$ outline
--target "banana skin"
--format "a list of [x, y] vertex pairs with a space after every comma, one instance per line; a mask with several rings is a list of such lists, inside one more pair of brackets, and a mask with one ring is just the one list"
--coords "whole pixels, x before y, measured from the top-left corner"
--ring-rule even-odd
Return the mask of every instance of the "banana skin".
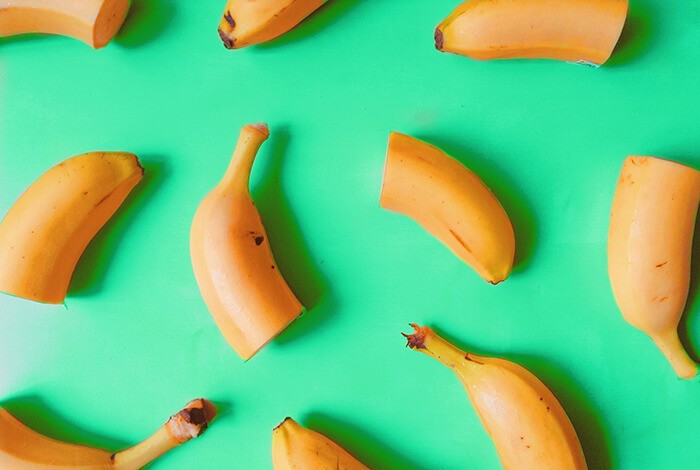
[[0, 37], [31, 33], [55, 34], [73, 37], [95, 48], [101, 48], [108, 44], [121, 27], [127, 15], [129, 8], [129, 0], [0, 0]]
[[457, 7], [435, 30], [435, 45], [438, 50], [462, 55], [479, 60], [518, 58], [547, 58], [598, 66], [606, 62], [611, 55], [624, 26], [628, 9], [628, 0], [468, 0]]
[[503, 466], [507, 470], [585, 470], [587, 467], [578, 437], [564, 409], [549, 388], [524, 367], [504, 359], [476, 355], [462, 350], [436, 334], [431, 328], [412, 324], [414, 332], [405, 336], [410, 348], [436, 359], [455, 373], [463, 385], [485, 429], [493, 441]]
[[474, 269], [483, 279], [492, 284], [498, 284], [509, 276], [513, 266], [515, 251], [515, 235], [510, 219], [495, 196], [477, 175], [456, 160], [435, 147], [412, 137], [394, 131], [390, 135], [380, 200], [380, 207], [409, 216], [445, 245], [458, 257]]
[[624, 162], [613, 200], [608, 240], [608, 270], [614, 297], [625, 320], [648, 335], [665, 355], [679, 377], [686, 380], [697, 375], [697, 366], [684, 349], [679, 339], [677, 330], [687, 299], [690, 280], [692, 242], [700, 194], [700, 172], [682, 164], [647, 156], [630, 156]]

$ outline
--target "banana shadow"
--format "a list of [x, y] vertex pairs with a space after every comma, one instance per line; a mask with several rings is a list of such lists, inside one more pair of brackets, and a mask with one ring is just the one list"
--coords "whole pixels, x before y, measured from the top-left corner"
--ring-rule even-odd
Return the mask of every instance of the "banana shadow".
[[65, 442], [86, 445], [92, 447], [108, 450], [113, 452], [127, 448], [131, 445], [123, 441], [100, 435], [82, 429], [71, 423], [70, 416], [63, 416], [52, 411], [46, 405], [39, 397], [32, 395], [8, 399], [1, 406], [7, 410], [30, 428], [50, 438]]
[[[611, 439], [610, 434], [604, 423], [602, 415], [595, 407], [589, 398], [582, 393], [583, 387], [562, 368], [558, 366], [549, 358], [525, 355], [509, 354], [499, 356], [523, 366], [540, 379], [554, 394], [565, 410], [574, 427], [578, 436], [589, 468], [599, 470], [613, 470], [611, 451]], [[437, 327], [433, 327], [436, 333], [465, 351], [472, 352], [478, 355], [491, 356], [494, 354], [469, 347], [464, 347], [464, 343]]]
[[651, 44], [655, 14], [653, 4], [641, 4], [638, 2], [630, 2], [630, 8], [628, 16], [618, 41], [609, 60], [606, 62], [605, 67], [613, 67], [626, 64], [642, 56]]
[[322, 30], [337, 22], [339, 18], [345, 15], [351, 10], [364, 0], [329, 0], [291, 30], [275, 40], [265, 43], [256, 45], [258, 48], [265, 49], [273, 48], [301, 41], [313, 36]]
[[525, 270], [531, 261], [535, 250], [535, 245], [538, 229], [533, 209], [519, 188], [519, 184], [494, 163], [483, 158], [478, 158], [471, 152], [453, 141], [432, 135], [418, 135], [417, 138], [437, 147], [458, 160], [477, 175], [495, 195], [505, 210], [512, 223], [515, 235], [516, 249], [513, 272], [517, 273]]
[[161, 184], [169, 170], [164, 157], [146, 155], [139, 158], [141, 164], [145, 169], [142, 181], [135, 187], [119, 209], [106, 223], [89, 244], [77, 265], [72, 279], [69, 291], [69, 297], [82, 297], [95, 294], [100, 291], [102, 284], [118, 246], [126, 231], [142, 208]]
[[376, 470], [422, 470], [422, 468], [405, 456], [400, 455], [377, 440], [368, 436], [364, 431], [349, 423], [318, 413], [307, 414], [304, 424], [314, 431], [320, 432], [331, 439], [349, 452], [365, 465]]
[[134, 48], [142, 46], [147, 43], [158, 38], [168, 27], [172, 20], [176, 12], [175, 7], [172, 2], [161, 0], [133, 0], [130, 9], [124, 23], [114, 39], [115, 42], [124, 47], [129, 48]]
[[252, 191], [254, 201], [260, 212], [278, 268], [292, 290], [306, 308], [307, 312], [289, 326], [274, 342], [282, 344], [292, 341], [319, 327], [329, 319], [333, 301], [328, 283], [313, 260], [308, 246], [305, 241], [287, 198], [283, 192], [282, 173], [284, 158], [290, 139], [290, 132], [284, 128], [274, 129], [269, 152], [265, 159], [264, 177]]

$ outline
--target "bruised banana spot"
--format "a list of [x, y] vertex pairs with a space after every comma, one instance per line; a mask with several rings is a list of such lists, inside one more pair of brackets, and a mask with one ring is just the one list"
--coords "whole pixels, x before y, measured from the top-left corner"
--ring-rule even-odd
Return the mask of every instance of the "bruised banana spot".
[[470, 247], [457, 233], [450, 229], [448, 229], [449, 232], [459, 243], [467, 252], [472, 253], [472, 251]]

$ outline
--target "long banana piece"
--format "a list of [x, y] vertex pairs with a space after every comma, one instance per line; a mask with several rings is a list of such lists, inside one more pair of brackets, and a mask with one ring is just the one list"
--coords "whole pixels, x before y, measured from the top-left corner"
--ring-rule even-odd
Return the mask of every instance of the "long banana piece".
[[435, 43], [438, 50], [454, 53], [481, 60], [508, 58], [549, 58], [601, 66], [610, 57], [623, 29], [628, 9], [628, 0], [469, 0], [459, 6], [435, 30]]
[[117, 152], [93, 152], [70, 158], [50, 169], [30, 186], [13, 205], [0, 224], [0, 291], [28, 299], [46, 303], [57, 304], [64, 301], [75, 267], [84, 250], [95, 235], [117, 210], [130, 192], [143, 177], [143, 170], [134, 154]]
[[100, 48], [108, 44], [120, 28], [126, 18], [129, 7], [129, 0], [0, 0], [0, 36], [9, 36], [28, 33], [43, 33], [70, 36], [80, 40], [95, 48]]
[[204, 300], [225, 338], [241, 357], [247, 360], [302, 313], [303, 308], [281, 275], [273, 257], [266, 232], [259, 214], [250, 195], [248, 186], [251, 168], [259, 147], [268, 138], [269, 130], [265, 124], [243, 126], [228, 169], [220, 183], [202, 201], [193, 220], [190, 241], [191, 258], [196, 279]]
[[10, 470], [41, 470], [60, 469], [83, 470], [134, 470], [139, 469], [168, 451], [202, 434], [216, 414], [216, 408], [209, 402], [202, 399], [196, 399], [187, 404], [185, 408], [173, 416], [151, 436], [133, 447], [114, 453], [110, 451], [62, 442], [49, 438], [30, 429], [6, 410], [0, 407], [0, 468]]
[[324, 435], [301, 426], [289, 416], [281, 424], [274, 428], [272, 436], [272, 457], [274, 470], [370, 470], [354, 458], [351, 454]]
[[304, 19], [326, 2], [325, 0], [229, 0], [224, 11], [219, 28], [219, 35], [227, 49], [235, 49], [270, 41], [282, 35], [295, 27]]
[[566, 413], [554, 395], [537, 377], [521, 366], [503, 359], [480, 356], [463, 351], [439, 336], [431, 329], [413, 324], [414, 333], [406, 336], [409, 347], [434, 358], [453, 371], [463, 384], [472, 403], [486, 430], [492, 439], [505, 470], [581, 470], [587, 468], [582, 450], [576, 433]]
[[506, 279], [511, 272], [515, 253], [515, 238], [512, 224], [500, 203], [479, 177], [460, 163], [433, 146], [403, 134], [393, 132], [390, 136], [380, 203], [381, 207], [404, 214], [412, 218], [443, 243], [457, 256], [469, 265], [488, 282], [496, 284]]
[[685, 306], [689, 290], [692, 243], [696, 215], [700, 198], [700, 171], [671, 161], [650, 157], [630, 156], [624, 162], [613, 201], [608, 242], [608, 270], [615, 298], [625, 320], [650, 336], [669, 361], [678, 376], [687, 379], [697, 375], [697, 366], [685, 351], [678, 337], [677, 327]]

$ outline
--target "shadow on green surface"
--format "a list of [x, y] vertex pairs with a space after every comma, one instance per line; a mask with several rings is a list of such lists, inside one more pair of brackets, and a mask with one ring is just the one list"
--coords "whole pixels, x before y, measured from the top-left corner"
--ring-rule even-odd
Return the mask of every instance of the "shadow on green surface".
[[326, 3], [310, 15], [294, 28], [280, 37], [270, 42], [256, 45], [259, 48], [273, 48], [300, 41], [316, 35], [321, 30], [334, 24], [341, 17], [364, 0], [328, 0]]
[[99, 291], [121, 239], [129, 226], [156, 189], [160, 186], [168, 171], [168, 167], [163, 158], [159, 156], [146, 155], [138, 158], [145, 170], [143, 179], [132, 191], [120, 208], [108, 221], [91, 241], [77, 265], [72, 279], [69, 291], [69, 297], [75, 296], [79, 297], [93, 295]]
[[643, 55], [651, 43], [654, 19], [655, 15], [653, 9], [648, 5], [631, 2], [627, 20], [624, 26], [617, 44], [609, 60], [606, 62], [605, 67], [624, 65]]
[[501, 356], [488, 351], [483, 351], [465, 346], [461, 341], [446, 333], [438, 327], [431, 326], [437, 334], [454, 344], [462, 350], [480, 355], [494, 357], [502, 357], [523, 366], [536, 376], [551, 390], [564, 408], [574, 427], [578, 436], [589, 468], [599, 470], [612, 470], [613, 466], [611, 458], [610, 434], [605, 427], [601, 413], [597, 410], [589, 398], [582, 393], [583, 387], [566, 371], [554, 364], [551, 358], [544, 358], [536, 356], [510, 354]]
[[418, 135], [417, 138], [437, 147], [464, 164], [468, 168], [479, 176], [488, 187], [496, 196], [504, 208], [510, 219], [514, 228], [516, 243], [516, 249], [514, 267], [513, 272], [523, 271], [529, 264], [534, 253], [537, 234], [537, 224], [533, 210], [520, 190], [517, 182], [513, 180], [493, 162], [476, 156], [471, 152], [460, 145], [446, 139], [430, 135]]
[[329, 286], [312, 258], [308, 245], [305, 241], [287, 198], [283, 191], [282, 176], [284, 158], [291, 136], [286, 128], [274, 129], [270, 149], [265, 162], [264, 178], [252, 191], [254, 200], [259, 210], [267, 232], [274, 257], [282, 275], [307, 311], [291, 325], [275, 341], [283, 344], [304, 335], [309, 331], [314, 330], [329, 319], [331, 306]]
[[115, 37], [114, 41], [120, 45], [129, 48], [139, 47], [157, 38], [166, 30], [175, 13], [175, 8], [172, 3], [164, 0], [133, 0], [128, 14], [122, 27]]
[[83, 430], [71, 423], [70, 417], [62, 416], [51, 411], [39, 397], [34, 395], [12, 398], [1, 404], [4, 408], [30, 428], [50, 438], [65, 442], [80, 444], [112, 451], [120, 450], [129, 447], [127, 443]]
[[398, 454], [353, 425], [346, 422], [317, 413], [307, 414], [303, 424], [312, 430], [323, 434], [345, 449], [365, 465], [376, 470], [417, 470], [421, 468], [407, 458]]

